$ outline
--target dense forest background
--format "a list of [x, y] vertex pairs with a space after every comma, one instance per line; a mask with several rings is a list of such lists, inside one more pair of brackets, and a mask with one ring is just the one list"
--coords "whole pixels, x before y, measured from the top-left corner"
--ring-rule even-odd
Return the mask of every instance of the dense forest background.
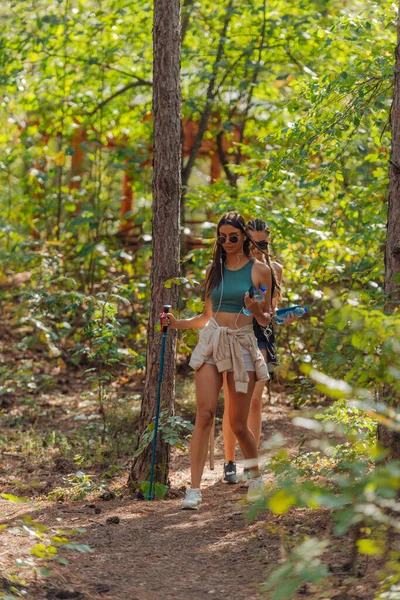
[[[349, 333], [346, 329], [321, 336], [322, 317], [333, 306], [341, 307], [336, 316], [346, 324], [350, 312], [362, 321], [374, 318], [362, 307], [382, 307], [383, 249], [385, 239], [387, 187], [395, 12], [392, 3], [354, 2], [301, 2], [289, 12], [283, 3], [229, 3], [221, 6], [187, 1], [182, 8], [182, 75], [184, 148], [182, 218], [183, 270], [201, 280], [210, 255], [215, 217], [234, 206], [247, 217], [264, 216], [271, 226], [273, 252], [285, 269], [287, 300], [313, 304], [310, 326], [300, 326], [292, 339], [284, 340], [288, 350], [295, 349], [293, 362], [316, 360], [319, 367], [335, 365], [336, 374], [361, 384], [370, 377], [369, 369], [347, 368], [359, 349], [365, 346], [361, 327], [340, 353], [334, 351]], [[131, 304], [130, 319], [122, 319], [124, 347], [143, 352], [149, 292], [148, 267], [151, 250], [151, 163], [152, 159], [151, 54], [151, 3], [137, 2], [134, 9], [117, 2], [103, 3], [101, 8], [88, 2], [39, 2], [31, 14], [23, 1], [3, 10], [1, 177], [2, 181], [1, 241], [3, 290], [16, 282], [14, 293], [36, 291], [22, 310], [33, 335], [55, 356], [85, 341], [76, 327], [52, 311], [42, 320], [44, 293], [47, 304], [65, 291], [65, 277], [76, 280], [71, 286], [82, 294], [106, 293], [112, 283]], [[116, 299], [114, 305], [120, 315], [125, 303]], [[181, 308], [185, 308], [186, 290], [183, 286]]]
[[[378, 558], [379, 572], [375, 598], [398, 598], [383, 594], [398, 587], [398, 518], [399, 462], [398, 447], [376, 450], [377, 425], [398, 431], [400, 320], [397, 304], [385, 292], [385, 250], [397, 7], [390, 1], [332, 0], [251, 0], [215, 2], [183, 0], [181, 20], [182, 154], [181, 243], [181, 277], [165, 284], [177, 287], [179, 313], [189, 316], [202, 310], [202, 281], [211, 255], [216, 222], [223, 213], [234, 208], [246, 218], [263, 217], [270, 225], [273, 257], [284, 266], [284, 287], [281, 305], [300, 304], [309, 306], [310, 317], [277, 332], [281, 365], [278, 378], [291, 407], [311, 409], [297, 423], [317, 436], [312, 451], [300, 452], [297, 464], [278, 437], [271, 444], [271, 466], [279, 480], [263, 505], [280, 515], [293, 507], [328, 508], [337, 516], [336, 534], [351, 542], [350, 570], [355, 570], [359, 554]], [[51, 448], [57, 459], [76, 461], [62, 487], [46, 490], [45, 499], [81, 498], [94, 487], [87, 469], [98, 467], [110, 477], [127, 474], [117, 463], [121, 456], [132, 457], [149, 445], [150, 435], [137, 437], [138, 415], [145, 370], [148, 317], [151, 291], [153, 118], [152, 99], [152, 3], [145, 0], [11, 1], [0, 8], [2, 23], [0, 39], [0, 318], [2, 343], [0, 369], [1, 446], [4, 452]], [[314, 583], [329, 575], [320, 559], [329, 542], [316, 539], [290, 558], [268, 581], [275, 599], [293, 596], [304, 581]], [[69, 433], [49, 435], [53, 425], [34, 430], [41, 414], [37, 398], [57, 387], [57, 379], [68, 391], [77, 388], [97, 413], [89, 418], [83, 410]], [[177, 398], [187, 393], [187, 360], [197, 334], [189, 331], [179, 334], [176, 358], [181, 376], [177, 384]], [[193, 415], [174, 415], [166, 415], [162, 426], [166, 442], [180, 446]], [[2, 486], [4, 500], [20, 495], [6, 479]], [[325, 412], [314, 420], [315, 405], [325, 405]], [[293, 563], [301, 566], [293, 576]]]

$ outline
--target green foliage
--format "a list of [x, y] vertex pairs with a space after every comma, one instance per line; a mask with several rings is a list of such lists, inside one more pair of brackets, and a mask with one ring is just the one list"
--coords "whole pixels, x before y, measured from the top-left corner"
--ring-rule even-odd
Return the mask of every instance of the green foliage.
[[342, 425], [344, 433], [348, 436], [353, 437], [367, 433], [368, 435], [368, 439], [373, 443], [375, 439], [376, 431], [376, 422], [363, 411], [350, 403], [344, 399], [337, 401], [332, 405], [322, 414], [316, 414], [315, 418], [324, 422], [331, 422]]
[[[285, 286], [283, 302], [300, 302], [310, 306], [310, 318], [290, 328], [277, 328], [283, 374], [290, 380], [290, 372], [297, 373], [298, 387], [293, 396], [296, 406], [313, 400], [313, 388], [297, 368], [303, 360], [325, 371], [333, 347], [340, 349], [333, 357], [335, 367], [345, 372], [364, 336], [352, 331], [353, 341], [342, 345], [336, 328], [323, 319], [328, 311], [357, 301], [368, 310], [382, 305], [383, 264], [380, 255], [385, 233], [384, 196], [386, 192], [389, 139], [387, 131], [395, 15], [390, 1], [347, 2], [303, 0], [287, 11], [287, 3], [277, 0], [271, 6], [263, 0], [241, 2], [240, 10], [225, 3], [217, 6], [208, 1], [189, 4], [183, 8], [182, 85], [184, 119], [199, 122], [207, 107], [211, 109], [205, 140], [214, 142], [220, 133], [225, 141], [222, 179], [209, 186], [209, 159], [197, 158], [185, 199], [186, 235], [206, 241], [206, 248], [190, 250], [184, 259], [185, 277], [175, 281], [183, 290], [179, 308], [184, 316], [202, 311], [202, 299], [193, 296], [195, 280], [204, 280], [205, 267], [210, 257], [216, 219], [233, 206], [246, 216], [267, 218], [272, 230], [272, 251], [284, 266]], [[30, 331], [23, 342], [31, 346], [39, 341], [54, 358], [72, 350], [75, 362], [89, 357], [92, 363], [103, 365], [101, 379], [108, 378], [109, 366], [121, 364], [118, 348], [131, 355], [136, 368], [142, 370], [149, 300], [149, 266], [151, 230], [151, 171], [148, 164], [151, 153], [151, 4], [143, 0], [132, 6], [108, 0], [100, 8], [90, 0], [68, 11], [65, 4], [49, 7], [47, 2], [39, 1], [26, 38], [26, 1], [4, 9], [4, 47], [3, 84], [7, 94], [0, 106], [0, 120], [4, 125], [0, 139], [0, 203], [4, 216], [0, 226], [1, 281], [29, 272], [30, 278], [4, 293], [6, 300], [30, 290], [48, 293], [47, 309], [42, 315], [24, 305], [14, 309], [16, 318]], [[139, 247], [122, 246], [118, 236], [122, 175], [130, 174], [136, 202], [130, 215]], [[75, 138], [83, 128], [88, 135], [78, 148], [86, 152], [79, 173], [72, 173], [72, 159], [76, 152]], [[193, 333], [185, 333], [178, 349], [186, 355], [197, 338]], [[120, 281], [124, 291], [113, 299], [109, 281]], [[56, 314], [61, 293], [71, 313]], [[215, 82], [207, 99], [204, 95], [212, 76]], [[33, 226], [39, 235], [32, 240]], [[368, 377], [364, 368], [358, 377]]]
[[[162, 484], [156, 481], [153, 485], [153, 492], [155, 497], [160, 500], [164, 499], [168, 491], [168, 486]], [[145, 498], [149, 498], [150, 494], [150, 481], [145, 481], [140, 483], [140, 488], [143, 493]]]
[[[376, 424], [398, 424], [395, 406], [400, 391], [399, 350], [400, 329], [399, 312], [385, 314], [383, 245], [385, 238], [388, 161], [390, 156], [389, 117], [396, 36], [396, 7], [388, 0], [300, 0], [296, 3], [258, 0], [219, 3], [206, 0], [183, 3], [182, 84], [184, 122], [198, 124], [209, 114], [204, 139], [219, 153], [224, 168], [219, 180], [210, 185], [209, 158], [198, 157], [191, 172], [187, 174], [183, 241], [189, 238], [202, 242], [183, 257], [184, 276], [164, 283], [181, 289], [178, 310], [183, 318], [203, 310], [203, 300], [194, 285], [204, 280], [218, 217], [233, 207], [245, 216], [266, 218], [271, 228], [271, 254], [284, 266], [283, 304], [307, 304], [310, 316], [289, 327], [276, 327], [281, 370], [296, 408], [329, 397], [335, 401], [319, 420], [298, 421], [323, 438], [311, 448], [302, 443], [296, 457], [282, 450], [270, 460], [278, 482], [265, 504], [278, 515], [294, 507], [324, 507], [334, 511], [337, 536], [365, 521], [372, 527], [372, 536], [358, 540], [357, 551], [380, 555], [382, 547], [377, 530], [397, 526], [392, 517], [399, 480], [398, 464], [384, 465], [373, 446]], [[151, 121], [152, 5], [146, 0], [126, 4], [116, 0], [49, 3], [39, 0], [31, 19], [31, 3], [20, 1], [2, 5], [0, 135], [0, 313], [18, 329], [18, 350], [42, 350], [56, 364], [85, 364], [90, 398], [98, 401], [103, 428], [99, 444], [97, 424], [85, 424], [83, 437], [60, 436], [49, 446], [77, 458], [83, 469], [92, 456], [104, 463], [108, 452], [129, 447], [120, 435], [124, 413], [111, 384], [117, 370], [131, 368], [139, 378], [145, 365], [150, 283], [152, 125]], [[280, 575], [269, 582], [276, 599], [290, 596], [300, 581], [314, 581], [325, 575], [322, 542], [310, 539], [282, 566]], [[36, 375], [34, 361], [13, 372], [1, 372], [0, 397], [52, 386], [51, 377]], [[162, 419], [161, 434], [171, 445], [179, 445], [190, 428], [184, 421]], [[123, 175], [129, 176], [135, 198], [131, 212], [120, 218]], [[36, 440], [30, 429], [23, 434], [22, 451], [49, 443], [47, 434]], [[184, 359], [198, 337], [188, 330], [179, 341], [179, 355]], [[92, 480], [87, 476], [69, 481], [78, 496], [89, 489]], [[390, 571], [381, 598], [389, 599], [398, 582]], [[140, 440], [138, 453], [152, 443], [152, 422]], [[385, 387], [387, 407], [375, 406], [372, 400]], [[130, 236], [119, 235], [125, 222], [133, 227]], [[17, 426], [19, 417], [6, 415], [7, 423]], [[81, 149], [85, 153], [77, 169], [74, 160]], [[278, 577], [287, 583], [279, 590]]]
[[380, 308], [375, 308], [362, 303], [355, 297], [348, 303], [332, 310], [326, 315], [325, 324], [327, 333], [323, 343], [324, 354], [321, 363], [326, 370], [328, 363], [328, 353], [334, 362], [337, 375], [342, 376], [345, 381], [357, 386], [364, 387], [369, 386], [378, 388], [387, 382], [393, 389], [394, 398], [400, 389], [400, 373], [398, 367], [397, 355], [400, 349], [399, 343], [400, 335], [400, 314], [389, 315]]
[[[55, 561], [64, 565], [70, 564], [60, 553], [60, 550], [67, 549], [87, 553], [94, 552], [88, 545], [71, 543], [65, 532], [57, 528], [50, 528], [36, 521], [30, 515], [24, 515], [19, 518], [21, 524], [18, 530], [39, 541], [32, 546], [29, 551], [30, 556], [22, 558], [16, 560], [17, 567], [22, 570], [31, 570], [37, 575], [48, 576], [51, 572], [50, 568], [45, 565], [49, 562]], [[15, 503], [26, 502], [26, 499], [8, 494], [2, 494], [2, 498]], [[10, 591], [16, 593], [18, 597], [23, 597], [25, 593], [19, 594], [21, 586], [18, 581], [14, 576], [15, 584]], [[69, 532], [68, 536], [75, 536], [86, 532], [85, 528], [79, 528]], [[16, 597], [4, 595], [0, 591], [0, 596], [3, 600]], [[9, 526], [3, 526], [0, 530], [5, 531]]]
[[398, 562], [397, 565], [394, 565], [398, 573], [387, 578], [383, 583], [382, 590], [376, 598], [376, 600], [396, 600], [396, 597], [398, 597], [400, 590], [400, 576], [398, 566]]
[[[189, 421], [185, 421], [181, 416], [170, 416], [165, 412], [162, 411], [159, 416], [159, 433], [162, 437], [165, 443], [185, 451], [185, 447], [182, 442], [182, 438], [195, 428]], [[134, 454], [135, 457], [139, 455], [153, 442], [155, 422], [153, 419], [149, 424], [143, 433], [138, 447]]]
[[[356, 569], [357, 555], [362, 554], [386, 559], [386, 572], [391, 573], [387, 581], [396, 582], [396, 552], [391, 549], [391, 534], [398, 529], [398, 497], [400, 490], [400, 461], [384, 462], [382, 453], [378, 451], [373, 437], [377, 421], [382, 421], [388, 427], [398, 430], [400, 411], [362, 401], [350, 401], [343, 399], [337, 401], [321, 415], [316, 415], [318, 420], [297, 417], [294, 422], [299, 426], [307, 428], [318, 436], [309, 443], [314, 451], [306, 451], [302, 444], [298, 455], [290, 455], [285, 449], [280, 449], [272, 455], [269, 465], [276, 477], [276, 485], [270, 488], [263, 500], [249, 511], [253, 517], [259, 509], [267, 508], [275, 514], [285, 513], [294, 508], [322, 509], [329, 510], [334, 524], [332, 534], [342, 540], [342, 544], [350, 545], [350, 553], [353, 557], [352, 569]], [[327, 566], [319, 558], [315, 560], [332, 541], [326, 539], [308, 541], [296, 547], [285, 564], [271, 573], [268, 579], [266, 589], [275, 591], [273, 598], [291, 598], [303, 583], [328, 576]], [[335, 388], [348, 395], [355, 394], [351, 388], [338, 381]], [[278, 583], [286, 574], [291, 574], [286, 585], [278, 587]], [[329, 387], [334, 388], [332, 379]], [[344, 443], [337, 443], [341, 437]], [[385, 583], [382, 589], [388, 589]]]
[[[7, 452], [18, 454], [26, 468], [19, 476], [14, 475], [4, 490], [16, 496], [38, 497], [42, 500], [74, 501], [98, 495], [111, 485], [115, 488], [114, 480], [124, 471], [126, 457], [131, 456], [137, 445], [136, 424], [140, 409], [138, 398], [132, 398], [129, 393], [128, 398], [119, 398], [110, 411], [105, 440], [101, 440], [102, 427], [95, 399], [83, 399], [75, 408], [73, 400], [63, 410], [69, 410], [68, 430], [62, 432], [55, 427], [51, 412], [51, 430], [48, 423], [49, 415], [40, 413], [36, 396], [28, 403], [21, 402], [17, 417], [11, 414], [2, 416], [3, 428], [0, 434], [0, 453]], [[38, 470], [44, 468], [55, 476], [46, 487], [37, 474]], [[25, 476], [25, 472], [35, 474]]]
[[325, 422], [330, 421], [341, 426], [346, 439], [345, 443], [337, 443], [333, 449], [329, 459], [338, 470], [346, 470], [349, 462], [363, 456], [367, 457], [375, 453], [377, 426], [377, 422], [366, 413], [362, 406], [359, 408], [352, 403], [345, 400], [338, 400], [323, 414], [314, 415], [316, 419], [320, 419]]
[[320, 556], [326, 548], [329, 543], [313, 538], [309, 538], [300, 544], [293, 552], [285, 563], [275, 571], [270, 577], [267, 584], [262, 587], [264, 591], [272, 591], [271, 600], [283, 600], [292, 596], [303, 583], [317, 583], [324, 579], [328, 576], [328, 570], [326, 565], [322, 563]]
[[178, 285], [187, 285], [191, 287], [198, 285], [199, 282], [194, 279], [189, 279], [185, 277], [180, 277], [176, 278], [165, 280], [164, 287], [168, 289], [172, 287], [173, 284]]
[[78, 471], [74, 474], [68, 475], [65, 479], [65, 487], [58, 487], [52, 490], [47, 496], [47, 500], [64, 500], [67, 498], [73, 501], [77, 501], [85, 499], [89, 495], [94, 492], [104, 491], [107, 487], [102, 483], [99, 484], [93, 481], [93, 476], [88, 475], [81, 471]]
[[[77, 363], [85, 361], [90, 365], [85, 371], [87, 381], [92, 387], [90, 395], [97, 399], [103, 423], [102, 441], [105, 442], [106, 434], [111, 432], [113, 417], [117, 411], [115, 393], [110, 386], [117, 368], [132, 368], [138, 353], [134, 349], [121, 345], [126, 328], [118, 313], [120, 305], [125, 306], [130, 304], [128, 289], [115, 281], [106, 291], [93, 294], [87, 294], [75, 291], [59, 290], [49, 293], [45, 291], [29, 295], [30, 309], [33, 315], [30, 319], [42, 332], [40, 339], [50, 345], [50, 357], [62, 355], [61, 349], [55, 346], [55, 342], [61, 342], [63, 336], [68, 336], [74, 347], [71, 352], [71, 361]], [[74, 286], [75, 282], [70, 280], [67, 285]], [[57, 285], [59, 280], [52, 282]], [[64, 278], [60, 283], [65, 284]]]
[[11, 494], [3, 493], [2, 492], [1, 497], [12, 502], [19, 503], [23, 503], [27, 502], [27, 499], [26, 498], [13, 495]]

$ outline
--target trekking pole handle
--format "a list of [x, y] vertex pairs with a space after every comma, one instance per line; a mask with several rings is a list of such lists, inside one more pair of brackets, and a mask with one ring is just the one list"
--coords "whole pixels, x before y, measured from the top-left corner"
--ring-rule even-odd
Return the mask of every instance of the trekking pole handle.
[[[163, 306], [162, 314], [161, 312], [160, 318], [169, 312], [171, 305], [167, 305], [167, 304]], [[162, 328], [163, 334], [164, 334], [168, 331], [168, 327], [167, 325]]]

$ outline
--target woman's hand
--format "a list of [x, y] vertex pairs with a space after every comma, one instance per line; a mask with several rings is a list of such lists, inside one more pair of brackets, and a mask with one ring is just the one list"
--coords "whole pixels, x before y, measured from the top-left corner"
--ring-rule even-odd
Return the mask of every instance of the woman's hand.
[[160, 318], [162, 328], [163, 327], [168, 326], [166, 327], [173, 328], [171, 329], [177, 328], [177, 320], [171, 312], [167, 312], [169, 313], [161, 313]]
[[[269, 314], [263, 312], [263, 300], [258, 300], [254, 297], [250, 297], [249, 292], [246, 292], [244, 299], [244, 303], [247, 310], [251, 312], [255, 319], [263, 326], [267, 326], [271, 319]], [[265, 296], [266, 291], [261, 294]]]
[[284, 325], [290, 325], [294, 323], [294, 322], [298, 320], [298, 317], [295, 315], [291, 313], [284, 319], [283, 324]]

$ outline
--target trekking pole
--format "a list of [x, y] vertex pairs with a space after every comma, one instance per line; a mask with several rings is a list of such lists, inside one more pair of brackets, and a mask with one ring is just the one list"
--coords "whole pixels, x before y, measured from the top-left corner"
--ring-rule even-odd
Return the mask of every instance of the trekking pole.
[[[164, 326], [162, 329], [163, 334], [162, 339], [160, 363], [158, 383], [158, 388], [156, 406], [156, 410], [154, 430], [151, 465], [149, 491], [147, 497], [148, 501], [154, 498], [153, 489], [153, 485], [156, 451], [158, 430], [161, 395], [161, 387], [163, 378], [163, 374], [165, 354], [166, 338], [167, 338], [168, 326]], [[160, 318], [169, 312], [171, 305], [164, 305]]]
[[209, 450], [210, 470], [214, 470], [215, 447], [215, 417], [210, 431]]

